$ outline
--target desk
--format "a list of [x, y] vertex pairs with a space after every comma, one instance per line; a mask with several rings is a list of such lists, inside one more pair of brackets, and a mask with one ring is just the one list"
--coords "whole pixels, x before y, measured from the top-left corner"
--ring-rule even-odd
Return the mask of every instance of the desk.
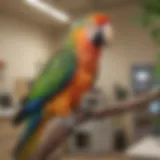
[[146, 137], [139, 142], [132, 146], [127, 149], [126, 154], [129, 158], [131, 160], [160, 160], [160, 137], [158, 138], [157, 136], [157, 138], [152, 136], [148, 136]]

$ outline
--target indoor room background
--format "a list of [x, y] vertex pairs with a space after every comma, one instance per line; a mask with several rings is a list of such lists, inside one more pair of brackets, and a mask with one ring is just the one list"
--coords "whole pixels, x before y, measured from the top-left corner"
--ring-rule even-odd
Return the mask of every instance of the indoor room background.
[[[6, 93], [14, 100], [12, 101], [23, 100], [29, 89], [28, 83], [33, 82], [40, 70], [52, 54], [61, 46], [68, 31], [69, 25], [58, 21], [42, 13], [39, 13], [36, 9], [24, 4], [18, 5], [17, 4], [21, 3], [17, 1], [13, 2], [10, 1], [6, 2], [0, 2], [0, 27], [0, 61], [4, 62], [3, 75], [3, 81], [0, 85], [1, 93]], [[125, 90], [127, 90], [127, 98], [130, 98], [134, 96], [132, 69], [136, 66], [154, 66], [156, 61], [156, 47], [149, 35], [148, 32], [139, 25], [134, 22], [134, 17], [140, 10], [139, 4], [135, 1], [127, 1], [119, 0], [119, 2], [107, 0], [106, 9], [103, 6], [103, 11], [111, 17], [113, 27], [115, 32], [113, 41], [105, 49], [101, 61], [99, 72], [99, 77], [97, 80], [96, 87], [102, 91], [106, 98], [106, 103], [118, 101], [115, 94], [115, 86], [117, 85], [121, 87]], [[126, 113], [122, 115], [110, 118], [111, 123], [108, 127], [108, 138], [112, 136], [112, 134], [109, 130], [113, 131], [122, 127], [126, 137], [127, 145], [132, 144], [137, 137], [134, 119], [135, 118], [133, 113]], [[0, 126], [6, 129], [0, 131], [0, 159], [6, 160], [10, 160], [9, 155], [4, 155], [3, 152], [7, 151], [11, 151], [11, 149], [19, 132], [15, 129], [11, 128], [10, 124], [2, 114], [2, 121], [0, 121]], [[92, 12], [97, 11], [95, 6], [95, 9], [85, 10], [80, 13], [77, 11], [77, 17], [86, 15], [91, 10]], [[80, 6], [85, 6], [85, 1], [81, 2], [75, 2]], [[18, 106], [14, 105], [13, 109], [17, 110]], [[5, 136], [6, 141], [2, 140]], [[113, 7], [107, 7], [108, 4]], [[98, 132], [96, 129], [92, 132]], [[109, 146], [113, 146], [113, 144], [109, 144]], [[105, 141], [103, 145], [106, 145]]]

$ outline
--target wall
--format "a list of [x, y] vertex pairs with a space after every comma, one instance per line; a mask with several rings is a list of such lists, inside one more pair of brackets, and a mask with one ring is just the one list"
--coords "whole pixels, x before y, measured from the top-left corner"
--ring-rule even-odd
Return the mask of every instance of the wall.
[[[105, 91], [107, 95], [110, 100], [114, 100], [113, 91], [113, 85], [117, 82], [127, 87], [131, 90], [131, 66], [139, 64], [154, 64], [156, 59], [156, 47], [149, 34], [141, 25], [135, 22], [135, 16], [140, 13], [140, 9], [137, 4], [132, 3], [128, 3], [125, 5], [118, 5], [110, 9], [103, 11], [111, 17], [111, 23], [114, 29], [114, 38], [112, 42], [106, 47], [103, 54], [101, 58], [100, 69], [100, 73], [99, 78], [97, 82], [97, 86], [101, 87]], [[60, 31], [59, 41], [62, 41], [63, 37], [65, 37], [64, 31], [68, 32], [64, 28]]]
[[[106, 11], [111, 16], [116, 33], [115, 34], [115, 38], [111, 45], [106, 49], [102, 58], [101, 62], [100, 73], [100, 77], [97, 83], [105, 92], [109, 100], [114, 100], [113, 95], [113, 85], [118, 82], [126, 86], [131, 89], [130, 72], [131, 66], [135, 64], [154, 63], [155, 59], [155, 47], [150, 38], [147, 32], [137, 25], [131, 22], [132, 17], [136, 14], [138, 10], [136, 6], [122, 6], [118, 8]], [[43, 60], [47, 59], [48, 55], [54, 47], [54, 39], [50, 37], [48, 33], [41, 29], [37, 26], [24, 22], [20, 21], [16, 19], [3, 16], [0, 16], [0, 58], [4, 60], [7, 64], [6, 83], [9, 90], [13, 90], [13, 85], [17, 77], [24, 77], [31, 78], [35, 76], [36, 72], [36, 66], [37, 62]], [[130, 115], [126, 115], [124, 125], [128, 133], [132, 133], [132, 123]]]
[[[133, 6], [127, 5], [129, 6], [121, 6], [117, 8], [110, 10], [107, 12], [111, 17], [113, 25], [115, 32], [115, 36], [113, 42], [105, 50], [103, 56], [101, 60], [100, 71], [99, 80], [98, 78], [97, 86], [101, 87], [106, 94], [109, 102], [115, 101], [113, 91], [113, 87], [115, 83], [121, 84], [131, 90], [131, 68], [133, 65], [142, 64], [140, 65], [147, 64], [154, 64], [156, 56], [156, 49], [148, 33], [140, 26], [133, 21], [134, 16], [138, 13], [139, 10], [137, 6], [131, 5]], [[132, 113], [128, 113], [121, 116], [114, 117], [112, 118], [113, 122], [112, 127], [115, 128], [119, 127], [123, 127], [126, 132], [128, 142], [133, 142], [134, 136], [134, 126], [132, 117]], [[97, 127], [95, 127], [93, 133], [98, 134]], [[92, 130], [92, 125], [88, 124], [87, 128]], [[95, 143], [99, 144], [99, 140], [95, 139]], [[107, 146], [104, 139], [104, 145], [107, 149]], [[109, 129], [108, 133], [110, 133], [113, 135]], [[107, 125], [103, 122], [104, 126]]]
[[39, 62], [42, 63], [46, 60], [49, 54], [52, 50], [54, 46], [54, 43], [49, 34], [38, 26], [28, 23], [24, 21], [2, 15], [0, 17], [0, 59], [4, 60], [6, 64], [6, 74], [5, 83], [7, 87], [7, 90], [12, 91], [15, 83], [16, 78], [24, 77], [28, 78], [32, 78], [35, 76], [38, 69], [36, 66]]
[[130, 89], [131, 89], [131, 68], [133, 65], [140, 64], [154, 64], [155, 60], [156, 49], [150, 37], [148, 32], [139, 25], [134, 22], [133, 21], [134, 16], [137, 15], [137, 14], [139, 10], [137, 6], [130, 6], [120, 7], [107, 12], [111, 17], [115, 33], [114, 39], [110, 46], [105, 50], [102, 58], [100, 70], [101, 74], [98, 83], [99, 86], [103, 87], [108, 96], [113, 100], [113, 92], [112, 88], [115, 83], [120, 83], [126, 86]]
[[[139, 10], [137, 6], [131, 5], [133, 6], [122, 6], [116, 9], [110, 10], [108, 12], [112, 19], [113, 26], [115, 30], [115, 36], [113, 41], [109, 47], [105, 49], [101, 62], [100, 71], [100, 76], [97, 85], [103, 89], [107, 96], [110, 101], [114, 101], [113, 87], [116, 82], [125, 86], [130, 90], [132, 89], [131, 82], [131, 68], [133, 65], [142, 64], [140, 65], [147, 64], [154, 64], [156, 59], [156, 48], [147, 31], [133, 21], [134, 16], [138, 14]], [[120, 125], [120, 119], [122, 122], [124, 127], [127, 132], [129, 140], [133, 139], [134, 131], [132, 118], [132, 114], [127, 114], [125, 115], [114, 119], [116, 124]]]

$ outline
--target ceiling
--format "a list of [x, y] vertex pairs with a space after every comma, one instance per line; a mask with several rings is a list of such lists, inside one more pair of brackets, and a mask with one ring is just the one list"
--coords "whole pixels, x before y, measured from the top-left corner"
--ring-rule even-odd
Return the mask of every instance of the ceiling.
[[65, 11], [71, 15], [73, 17], [71, 18], [76, 18], [78, 16], [82, 16], [80, 15], [85, 14], [89, 12], [102, 11], [109, 9], [115, 8], [116, 7], [120, 7], [122, 6], [130, 3], [134, 1], [132, 0], [42, 0]]
[[[89, 12], [101, 11], [105, 11], [111, 9], [118, 8], [122, 6], [130, 4], [135, 2], [137, 0], [41, 0], [67, 13], [71, 18], [72, 19], [74, 19], [85, 14]], [[63, 23], [48, 15], [40, 11], [24, 2], [24, 0], [0, 0], [0, 9], [1, 13], [10, 15], [15, 16], [20, 19], [38, 24], [39, 25], [48, 29], [49, 30], [53, 30], [53, 28], [63, 28], [68, 24]]]

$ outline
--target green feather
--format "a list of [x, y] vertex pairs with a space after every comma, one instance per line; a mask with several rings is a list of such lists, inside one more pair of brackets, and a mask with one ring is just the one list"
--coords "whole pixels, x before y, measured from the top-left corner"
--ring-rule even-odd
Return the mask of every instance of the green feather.
[[40, 75], [36, 81], [34, 86], [29, 96], [29, 101], [35, 99], [45, 97], [47, 97], [56, 93], [62, 89], [63, 89], [64, 83], [69, 79], [70, 79], [76, 67], [76, 63], [75, 54], [72, 52], [67, 52], [63, 53], [59, 53], [55, 56], [53, 56]]

